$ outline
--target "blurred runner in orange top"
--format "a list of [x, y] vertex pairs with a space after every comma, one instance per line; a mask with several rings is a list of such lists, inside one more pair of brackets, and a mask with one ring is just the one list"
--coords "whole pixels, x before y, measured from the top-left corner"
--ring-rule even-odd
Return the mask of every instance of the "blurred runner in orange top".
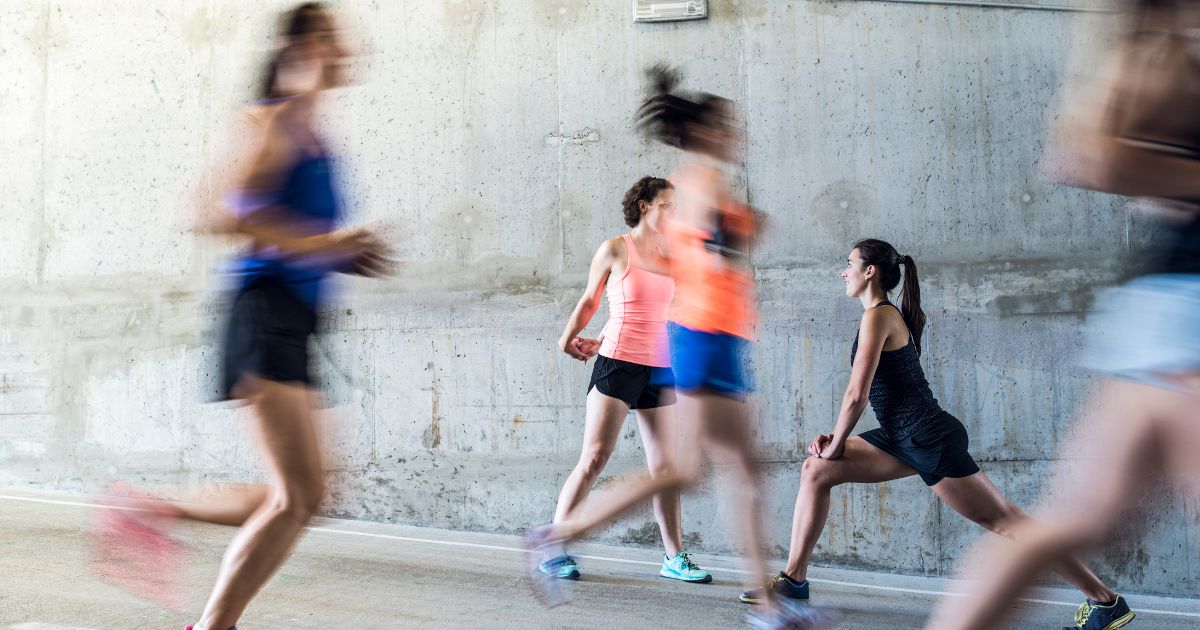
[[713, 166], [699, 163], [684, 163], [669, 178], [678, 190], [678, 212], [668, 231], [672, 273], [678, 289], [669, 316], [670, 321], [696, 331], [727, 334], [752, 340], [757, 323], [756, 300], [753, 276], [748, 264], [749, 247], [757, 228], [754, 210], [730, 197], [724, 172]]

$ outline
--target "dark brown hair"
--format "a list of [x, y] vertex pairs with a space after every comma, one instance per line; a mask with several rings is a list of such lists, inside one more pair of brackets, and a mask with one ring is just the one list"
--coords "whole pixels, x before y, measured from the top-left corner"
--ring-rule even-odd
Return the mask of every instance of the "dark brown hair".
[[284, 57], [291, 51], [291, 47], [295, 40], [320, 28], [326, 10], [324, 4], [319, 2], [305, 2], [283, 13], [279, 19], [277, 34], [283, 41], [279, 49], [273, 52], [265, 67], [258, 93], [258, 98], [268, 100], [285, 96], [277, 91], [275, 86], [279, 68]]
[[881, 288], [888, 293], [899, 284], [903, 275], [900, 311], [911, 334], [917, 353], [921, 354], [921, 338], [927, 319], [920, 306], [920, 290], [915, 262], [911, 256], [900, 254], [890, 243], [877, 239], [863, 239], [854, 244], [852, 249], [857, 249], [865, 265], [874, 265], [879, 271], [879, 277]]
[[640, 222], [643, 214], [639, 202], [652, 203], [661, 191], [674, 188], [672, 184], [666, 180], [661, 178], [647, 176], [638, 180], [623, 196], [622, 205], [625, 223], [630, 227], [636, 227]]
[[705, 125], [714, 125], [731, 109], [732, 103], [726, 98], [706, 93], [686, 94], [677, 90], [681, 75], [678, 70], [666, 64], [657, 64], [646, 71], [651, 84], [650, 95], [643, 103], [637, 113], [637, 127], [644, 134], [667, 145], [685, 150], [695, 150], [701, 147], [688, 135], [688, 126], [692, 124]]

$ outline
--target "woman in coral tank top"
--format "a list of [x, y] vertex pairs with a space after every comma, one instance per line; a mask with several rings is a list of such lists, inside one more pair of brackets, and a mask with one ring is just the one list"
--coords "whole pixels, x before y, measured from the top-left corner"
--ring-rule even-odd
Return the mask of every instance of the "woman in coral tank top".
[[[631, 409], [636, 410], [650, 474], [655, 477], [672, 470], [672, 452], [676, 442], [673, 382], [667, 345], [667, 314], [675, 289], [664, 254], [666, 226], [673, 206], [673, 186], [662, 178], [643, 177], [625, 193], [622, 205], [626, 224], [632, 228], [630, 233], [607, 240], [598, 248], [591, 263], [587, 288], [575, 308], [558, 343], [561, 350], [581, 361], [597, 357], [588, 388], [584, 440], [580, 458], [561, 490], [553, 522], [564, 521], [584, 501], [614, 450], [623, 422]], [[665, 550], [660, 576], [690, 582], [711, 582], [712, 575], [696, 566], [683, 550], [678, 490], [656, 494], [653, 507]], [[537, 569], [551, 578], [578, 579], [580, 575], [575, 559], [567, 553], [546, 553]], [[578, 337], [600, 307], [602, 293], [607, 293], [610, 315], [599, 340]]]
[[[754, 462], [751, 420], [745, 399], [751, 389], [746, 363], [749, 341], [755, 337], [756, 315], [753, 274], [747, 256], [759, 224], [754, 211], [732, 194], [725, 172], [740, 167], [744, 134], [731, 101], [711, 94], [686, 94], [676, 91], [678, 75], [662, 65], [651, 70], [654, 90], [639, 112], [639, 125], [650, 138], [684, 151], [683, 163], [670, 178], [675, 188], [675, 209], [667, 229], [670, 273], [675, 282], [675, 296], [668, 313], [670, 358], [679, 397], [678, 410], [682, 441], [672, 470], [654, 477], [627, 478], [602, 500], [592, 500], [559, 521], [530, 530], [526, 535], [531, 583], [537, 596], [551, 607], [567, 600], [563, 582], [548, 578], [538, 567], [535, 559], [552, 554], [592, 529], [609, 522], [658, 493], [679, 491], [697, 482], [702, 451], [731, 472], [736, 490], [727, 498], [732, 545], [744, 551], [749, 586], [763, 588], [765, 581], [759, 474]], [[764, 630], [810, 629], [830, 620], [824, 611], [805, 607], [767, 592], [761, 608], [750, 613], [751, 627]]]

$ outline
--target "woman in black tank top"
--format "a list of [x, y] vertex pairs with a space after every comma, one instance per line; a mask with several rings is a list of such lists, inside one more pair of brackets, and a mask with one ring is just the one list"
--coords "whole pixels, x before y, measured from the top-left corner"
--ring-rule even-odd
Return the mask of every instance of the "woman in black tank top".
[[1057, 174], [1066, 184], [1140, 199], [1132, 208], [1160, 221], [1148, 243], [1131, 258], [1133, 278], [1100, 294], [1081, 364], [1101, 377], [1080, 411], [1052, 476], [1055, 482], [1045, 500], [1047, 519], [1021, 528], [1017, 545], [1000, 550], [983, 539], [967, 572], [975, 578], [972, 598], [945, 598], [928, 626], [940, 630], [993, 628], [1030, 581], [1064, 555], [1114, 544], [1108, 557], [1136, 556], [1127, 537], [1113, 535], [1116, 527], [1140, 526], [1161, 513], [1131, 509], [1173, 501], [1172, 508], [1187, 513], [1186, 502], [1200, 499], [1200, 306], [1200, 116], [1200, 2], [1193, 0], [1140, 0], [1126, 3], [1128, 14], [1117, 38], [1104, 33], [1113, 48], [1090, 83], [1068, 107], [1049, 153], [1064, 156]]
[[[786, 569], [773, 578], [768, 587], [781, 596], [808, 600], [809, 588], [806, 578], [808, 564], [829, 513], [831, 488], [846, 483], [880, 483], [918, 474], [939, 498], [955, 510], [996, 534], [1007, 535], [1012, 527], [1028, 517], [1005, 498], [969, 455], [967, 433], [961, 422], [940, 408], [927, 382], [919, 361], [925, 317], [921, 309], [916, 266], [911, 257], [900, 255], [889, 243], [869, 238], [855, 244], [842, 274], [848, 295], [860, 299], [865, 311], [851, 349], [852, 372], [833, 433], [814, 437], [802, 469], [802, 478], [794, 513], [790, 553]], [[1077, 558], [1062, 563], [1059, 571], [1091, 600], [1108, 602], [1118, 597]], [[856, 436], [849, 436], [869, 402], [881, 426]], [[888, 293], [899, 285], [903, 276], [900, 308], [888, 301]], [[763, 592], [758, 589], [744, 593], [740, 600], [751, 604], [762, 600]]]

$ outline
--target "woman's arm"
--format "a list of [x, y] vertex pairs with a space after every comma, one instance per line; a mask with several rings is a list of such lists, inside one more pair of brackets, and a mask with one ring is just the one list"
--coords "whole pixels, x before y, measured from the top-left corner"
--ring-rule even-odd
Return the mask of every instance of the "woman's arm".
[[[825, 459], [837, 459], [843, 453], [845, 441], [850, 435], [866, 407], [871, 384], [878, 366], [881, 353], [887, 338], [886, 325], [887, 313], [881, 309], [868, 309], [860, 323], [858, 350], [851, 371], [851, 377], [844, 395], [835, 428], [825, 444], [820, 444], [819, 456]], [[819, 436], [815, 443], [825, 436]]]
[[[1109, 57], [1101, 62], [1092, 80], [1065, 102], [1061, 118], [1064, 122], [1050, 142], [1046, 167], [1050, 177], [1068, 185], [1132, 197], [1151, 197], [1177, 199], [1200, 199], [1200, 161], [1186, 151], [1174, 153], [1167, 147], [1123, 137], [1113, 129], [1111, 118], [1119, 105], [1127, 109], [1163, 109], [1171, 105], [1161, 101], [1175, 96], [1175, 92], [1163, 89], [1140, 74], [1138, 68], [1144, 65], [1144, 55], [1135, 44], [1124, 43], [1117, 46]], [[1176, 30], [1174, 12], [1169, 21], [1154, 28]]]
[[585, 361], [592, 356], [576, 343], [578, 334], [586, 327], [599, 307], [604, 290], [614, 262], [619, 259], [618, 242], [622, 239], [612, 239], [602, 243], [594, 255], [590, 266], [587, 286], [568, 320], [558, 345], [561, 350], [574, 358]]
[[281, 105], [270, 108], [256, 108], [239, 117], [231, 130], [232, 144], [222, 169], [214, 171], [201, 185], [201, 200], [196, 229], [201, 233], [248, 237], [260, 245], [272, 246], [289, 253], [300, 255], [344, 249], [351, 256], [368, 236], [360, 231], [337, 232], [315, 235], [298, 233], [286, 220], [278, 218], [280, 209], [270, 204], [282, 183], [289, 160], [294, 151], [280, 121]]
[[242, 214], [253, 196], [265, 197], [282, 177], [284, 147], [270, 137], [273, 120], [278, 112], [278, 107], [254, 107], [236, 116], [228, 131], [227, 146], [223, 152], [224, 158], [212, 168], [200, 185], [200, 203], [195, 228], [200, 233], [220, 235], [245, 235]]
[[1075, 171], [1066, 173], [1066, 178], [1073, 178], [1078, 186], [1131, 197], [1154, 197], [1180, 199], [1200, 199], [1200, 161], [1192, 157], [1167, 153], [1148, 146], [1141, 146], [1123, 139], [1101, 134], [1080, 134], [1073, 138], [1079, 155], [1091, 155], [1091, 163], [1085, 162], [1074, 169], [1069, 164], [1063, 168]]

